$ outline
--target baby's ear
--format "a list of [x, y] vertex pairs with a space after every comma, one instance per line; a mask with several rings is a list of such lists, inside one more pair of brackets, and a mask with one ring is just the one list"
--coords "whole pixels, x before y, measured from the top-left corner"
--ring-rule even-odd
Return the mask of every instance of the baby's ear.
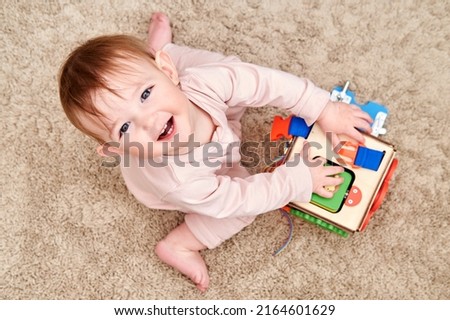
[[[114, 146], [113, 147], [111, 143], [105, 143], [98, 146], [97, 146], [96, 150], [99, 155], [103, 158], [102, 161], [101, 166], [104, 167], [115, 167], [119, 165], [120, 165], [121, 159], [121, 154], [124, 154], [123, 153], [119, 148]], [[116, 141], [112, 143], [114, 144], [116, 143], [120, 146]]]
[[165, 52], [161, 50], [160, 50], [155, 53], [155, 61], [158, 68], [159, 69], [169, 77], [175, 85], [179, 85], [179, 80], [178, 73], [174, 64], [172, 60], [169, 55]]
[[115, 157], [119, 156], [124, 152], [122, 152], [119, 147], [121, 145], [117, 142], [112, 142], [114, 143], [105, 143], [97, 146], [96, 151], [99, 156], [104, 157]]

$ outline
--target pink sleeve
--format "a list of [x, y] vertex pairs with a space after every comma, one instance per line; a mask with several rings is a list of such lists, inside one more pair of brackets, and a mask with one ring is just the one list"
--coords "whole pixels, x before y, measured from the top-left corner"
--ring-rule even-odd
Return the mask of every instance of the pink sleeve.
[[291, 201], [309, 202], [312, 192], [312, 184], [310, 172], [304, 163], [294, 165], [283, 165], [279, 167], [272, 173], [262, 173], [243, 178], [234, 178], [227, 176], [218, 176], [200, 177], [184, 183], [165, 195], [162, 200], [175, 204], [182, 211], [195, 213], [220, 218], [258, 215], [284, 206]]
[[212, 63], [216, 63], [221, 62], [221, 63], [235, 61], [235, 62], [240, 61], [238, 57], [232, 56], [225, 56], [220, 53], [204, 50], [191, 48], [186, 46], [182, 46], [171, 43], [165, 45], [163, 49], [166, 53], [168, 53], [177, 68], [178, 72], [182, 72], [188, 68], [195, 67]]
[[314, 85], [310, 80], [303, 78], [278, 70], [241, 62], [232, 62], [230, 63], [219, 63], [202, 66], [193, 70], [193, 75], [196, 80], [195, 84], [199, 90], [217, 98], [223, 101], [230, 107], [238, 106], [245, 107], [258, 107], [268, 105], [285, 109], [296, 115], [304, 118], [309, 125], [315, 122], [329, 100], [330, 96], [329, 92], [322, 89]]

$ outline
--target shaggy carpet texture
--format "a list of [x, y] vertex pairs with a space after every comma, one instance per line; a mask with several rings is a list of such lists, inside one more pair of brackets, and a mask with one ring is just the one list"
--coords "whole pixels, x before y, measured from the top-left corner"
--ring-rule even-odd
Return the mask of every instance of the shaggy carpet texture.
[[[3, 0], [0, 11], [1, 127], [0, 299], [450, 299], [449, 211], [450, 37], [450, 1], [269, 1], [243, 0], [227, 1], [185, 0], [171, 1], [27, 1]], [[105, 34], [126, 33], [145, 39], [150, 14], [154, 11], [165, 11], [172, 19], [175, 43], [237, 55], [245, 61], [283, 70], [311, 80], [326, 90], [350, 80], [360, 102], [375, 100], [389, 107], [386, 139], [398, 148], [399, 165], [386, 200], [365, 231], [342, 238], [294, 217], [294, 237], [288, 247], [275, 258], [271, 253], [285, 241], [289, 228], [278, 211], [261, 214], [254, 223], [216, 249], [203, 252], [211, 277], [210, 289], [202, 295], [188, 279], [158, 260], [153, 246], [183, 220], [183, 213], [145, 208], [127, 191], [118, 168], [105, 168], [94, 151], [97, 144], [77, 131], [64, 116], [58, 97], [57, 72], [71, 49], [92, 37]], [[248, 111], [243, 118], [244, 141], [260, 141], [269, 132], [273, 116], [281, 112], [269, 106]], [[253, 172], [261, 171], [262, 164], [248, 162]]]

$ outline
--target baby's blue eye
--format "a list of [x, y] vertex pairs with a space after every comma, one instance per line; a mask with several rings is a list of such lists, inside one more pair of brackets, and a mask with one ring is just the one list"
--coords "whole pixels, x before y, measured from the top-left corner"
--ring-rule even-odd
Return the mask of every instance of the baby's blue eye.
[[125, 133], [128, 131], [130, 124], [128, 121], [127, 123], [123, 124], [121, 128], [120, 127], [120, 131], [119, 133], [120, 137]]
[[149, 97], [151, 92], [151, 88], [147, 88], [147, 89], [142, 92], [144, 93], [142, 93], [140, 98], [141, 100], [141, 102], [143, 102]]

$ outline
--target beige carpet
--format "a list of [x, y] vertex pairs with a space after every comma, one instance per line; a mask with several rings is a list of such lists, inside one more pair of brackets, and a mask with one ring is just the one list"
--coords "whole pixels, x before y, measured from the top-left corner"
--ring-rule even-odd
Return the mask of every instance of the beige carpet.
[[[450, 37], [450, 1], [372, 1], [372, 5], [365, 1], [314, 1], [209, 1], [203, 0], [181, 1], [23, 1], [3, 0], [0, 11], [1, 33], [0, 43], [1, 83], [1, 161], [0, 298], [5, 299], [450, 299], [449, 207]], [[203, 253], [211, 274], [211, 287], [205, 295], [199, 294], [188, 280], [159, 261], [153, 251], [155, 244], [183, 218], [179, 212], [157, 211], [143, 207], [127, 192], [118, 169], [102, 168], [94, 150], [95, 144], [75, 130], [66, 119], [59, 104], [56, 75], [60, 65], [73, 46], [93, 36], [112, 33], [129, 33], [144, 39], [150, 13], [156, 10], [167, 12], [172, 19], [177, 43], [239, 55], [243, 60], [285, 70], [309, 78], [327, 90], [349, 79], [359, 101], [376, 100], [390, 107], [385, 139], [398, 146], [400, 163], [387, 199], [365, 231], [345, 239], [296, 219], [292, 243], [277, 258], [270, 255], [286, 238], [288, 228], [277, 211], [260, 216], [252, 225], [217, 249]], [[244, 121], [245, 140], [260, 141], [269, 130], [272, 118], [278, 111], [272, 107], [247, 112]]]

